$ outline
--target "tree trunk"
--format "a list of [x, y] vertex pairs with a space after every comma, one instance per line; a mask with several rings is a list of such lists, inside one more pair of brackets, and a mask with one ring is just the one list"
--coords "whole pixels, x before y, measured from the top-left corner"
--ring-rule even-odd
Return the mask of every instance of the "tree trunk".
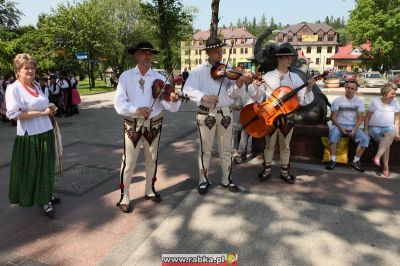
[[211, 19], [210, 28], [211, 32], [210, 33], [210, 37], [217, 37], [218, 33], [218, 28], [219, 16], [218, 18], [219, 10], [219, 4], [220, 0], [212, 0], [211, 7], [212, 11], [212, 15]]

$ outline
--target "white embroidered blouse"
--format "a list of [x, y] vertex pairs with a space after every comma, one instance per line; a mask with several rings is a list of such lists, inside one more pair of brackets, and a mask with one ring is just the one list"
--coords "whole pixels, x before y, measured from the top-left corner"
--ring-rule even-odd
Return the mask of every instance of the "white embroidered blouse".
[[53, 129], [49, 116], [41, 116], [26, 120], [19, 120], [19, 117], [22, 112], [33, 111], [43, 111], [46, 109], [49, 102], [48, 98], [42, 91], [37, 83], [33, 83], [39, 93], [38, 97], [33, 96], [25, 89], [21, 83], [18, 80], [8, 86], [6, 92], [6, 104], [7, 110], [6, 114], [9, 119], [17, 119], [17, 135], [22, 136], [26, 133], [29, 135], [35, 135], [40, 134]]

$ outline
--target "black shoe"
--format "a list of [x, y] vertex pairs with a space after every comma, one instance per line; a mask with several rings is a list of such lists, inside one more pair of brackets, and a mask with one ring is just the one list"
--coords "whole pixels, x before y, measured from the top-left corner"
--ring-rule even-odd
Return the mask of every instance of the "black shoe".
[[282, 174], [281, 172], [280, 178], [285, 182], [289, 184], [295, 184], [296, 179], [295, 176], [294, 176], [288, 172], [286, 173], [288, 174]]
[[351, 163], [351, 167], [356, 170], [360, 172], [364, 172], [365, 171], [361, 166], [361, 165], [360, 161], [356, 161], [356, 162]]
[[269, 167], [268, 170], [266, 169], [265, 168], [261, 174], [260, 172], [258, 178], [260, 182], [264, 182], [268, 180], [269, 178], [270, 180], [271, 174], [271, 170]]
[[221, 184], [222, 187], [233, 193], [236, 193], [240, 191], [237, 185], [235, 184], [231, 181], [229, 181], [229, 183], [227, 185]]
[[325, 168], [328, 170], [333, 170], [336, 165], [336, 162], [335, 162], [331, 160], [326, 166]]
[[120, 210], [125, 213], [130, 213], [132, 211], [130, 203], [129, 204], [125, 204], [117, 203], [117, 208], [118, 206]]
[[154, 193], [156, 194], [151, 196], [145, 195], [146, 200], [147, 199], [148, 200], [152, 200], [154, 202], [161, 202], [161, 198], [160, 194], [156, 193]]
[[55, 197], [53, 196], [50, 201], [51, 201], [52, 204], [57, 204], [61, 203], [61, 199], [57, 197]]
[[49, 203], [43, 205], [43, 209], [44, 213], [47, 217], [52, 218], [54, 215], [55, 211], [53, 207], [51, 202], [47, 202]]
[[205, 195], [207, 193], [209, 185], [210, 187], [211, 185], [211, 183], [207, 181], [206, 181], [202, 182], [202, 183], [198, 185], [198, 193], [202, 195]]
[[234, 158], [234, 162], [237, 164], [241, 164], [245, 162], [246, 162], [247, 158], [246, 155], [240, 155]]

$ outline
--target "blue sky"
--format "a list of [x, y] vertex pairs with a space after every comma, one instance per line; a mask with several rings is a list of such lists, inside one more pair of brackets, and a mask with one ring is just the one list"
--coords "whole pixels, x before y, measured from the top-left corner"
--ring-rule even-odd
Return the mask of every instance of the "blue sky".
[[[280, 22], [284, 25], [289, 24], [295, 24], [303, 21], [312, 22], [319, 20], [323, 21], [325, 17], [333, 15], [334, 18], [341, 17], [348, 18], [349, 11], [355, 8], [355, 0], [274, 0], [220, 0], [220, 27], [224, 24], [228, 27], [231, 22], [235, 24], [239, 17], [242, 19], [246, 16], [250, 21], [255, 17], [259, 20], [264, 12], [268, 20], [273, 16], [276, 23]], [[66, 3], [66, 0], [13, 0], [17, 3], [17, 7], [25, 14], [21, 21], [20, 25], [27, 25], [29, 24], [36, 25], [39, 13], [51, 13], [51, 7], [56, 8], [59, 3]], [[194, 22], [194, 28], [203, 30], [208, 29], [211, 19], [211, 0], [182, 0], [183, 6], [197, 6], [199, 10]]]

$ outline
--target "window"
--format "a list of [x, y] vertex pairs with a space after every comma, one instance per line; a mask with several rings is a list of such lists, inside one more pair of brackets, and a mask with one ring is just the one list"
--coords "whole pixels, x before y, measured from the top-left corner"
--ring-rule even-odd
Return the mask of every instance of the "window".
[[334, 35], [328, 35], [328, 41], [333, 41], [334, 39]]
[[302, 40], [302, 36], [300, 34], [298, 37], [298, 41], [301, 42]]
[[248, 54], [248, 48], [245, 48], [245, 54]]
[[198, 59], [195, 59], [195, 63], [197, 66], [198, 62]]
[[311, 47], [307, 47], [306, 52], [307, 53], [311, 53]]
[[245, 39], [243, 37], [241, 40], [241, 44], [244, 44], [245, 43]]
[[317, 53], [321, 53], [321, 47], [319, 45], [317, 48]]
[[233, 48], [232, 54], [236, 54], [236, 48]]
[[185, 55], [189, 55], [190, 54], [190, 50], [185, 50]]
[[236, 65], [236, 58], [233, 58], [233, 65]]
[[244, 53], [244, 49], [242, 48], [240, 48], [240, 54], [243, 54]]
[[332, 53], [332, 46], [328, 46], [327, 49], [327, 53]]
[[328, 58], [326, 60], [326, 65], [330, 65], [331, 64], [331, 60], [332, 59]]
[[323, 41], [323, 36], [322, 35], [318, 35], [318, 41]]
[[190, 59], [185, 59], [184, 63], [185, 61], [185, 64], [190, 64]]
[[292, 42], [293, 41], [293, 37], [292, 36], [288, 36], [288, 42]]
[[316, 58], [316, 65], [319, 65], [320, 63], [320, 58]]
[[198, 61], [199, 64], [203, 63], [202, 62], [201, 57]]
[[198, 55], [198, 50], [195, 50], [195, 55]]

